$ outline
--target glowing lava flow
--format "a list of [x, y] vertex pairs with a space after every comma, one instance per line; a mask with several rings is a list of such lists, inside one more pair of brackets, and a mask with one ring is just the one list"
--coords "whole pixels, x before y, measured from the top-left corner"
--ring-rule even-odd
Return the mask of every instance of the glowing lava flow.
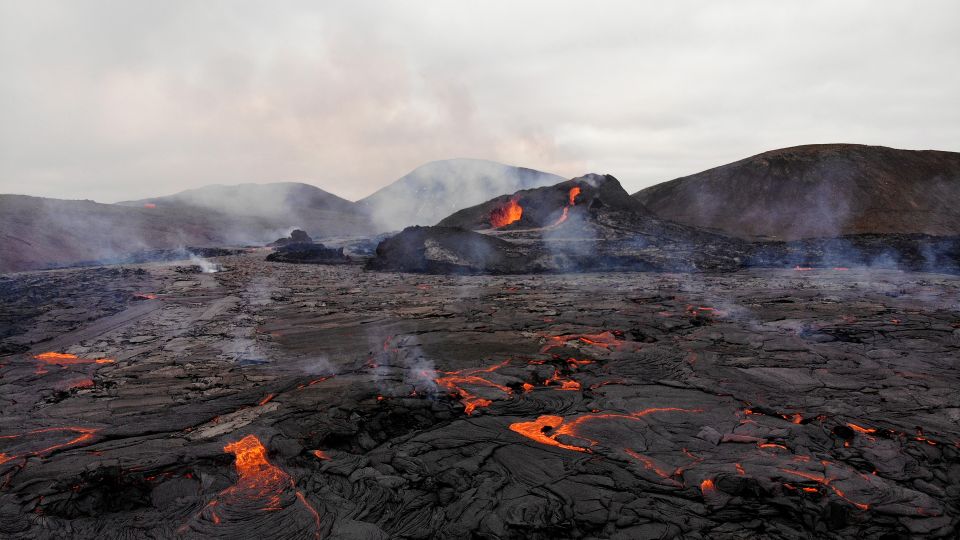
[[510, 198], [508, 202], [502, 206], [495, 209], [491, 212], [489, 219], [491, 226], [495, 228], [500, 228], [515, 222], [521, 219], [523, 213], [523, 209], [515, 196]]
[[71, 427], [56, 427], [36, 429], [22, 434], [14, 435], [6, 435], [0, 436], [0, 440], [13, 440], [23, 438], [35, 439], [37, 435], [56, 432], [71, 432], [77, 434], [77, 436], [65, 442], [48, 446], [38, 450], [33, 450], [16, 454], [12, 454], [0, 453], [0, 465], [13, 460], [18, 459], [35, 456], [39, 456], [50, 453], [59, 449], [76, 445], [91, 440], [98, 430], [93, 428]]
[[541, 354], [550, 351], [551, 349], [564, 346], [569, 342], [573, 341], [610, 351], [635, 351], [641, 348], [640, 343], [623, 340], [623, 333], [618, 331], [606, 331], [596, 334], [571, 334], [552, 336], [547, 336], [547, 344], [540, 349]]
[[869, 509], [869, 505], [855, 502], [846, 497], [844, 492], [830, 483], [835, 479], [824, 477], [826, 476], [800, 471], [780, 468], [780, 471], [793, 475], [815, 482], [832, 490], [837, 496], [846, 501], [849, 502], [861, 510], [865, 510]]
[[[223, 521], [243, 523], [248, 520], [252, 512], [272, 512], [284, 510], [299, 502], [309, 513], [314, 525], [314, 537], [320, 538], [320, 521], [318, 512], [307, 500], [303, 493], [295, 489], [294, 479], [283, 470], [269, 462], [267, 458], [267, 450], [255, 435], [248, 435], [238, 441], [224, 445], [224, 451], [236, 455], [235, 467], [238, 477], [237, 483], [223, 490], [196, 515], [215, 525], [220, 525]], [[181, 526], [179, 533], [183, 534], [190, 525]], [[289, 516], [281, 516], [277, 519], [286, 523]]]
[[575, 186], [569, 190], [568, 197], [568, 204], [562, 209], [562, 213], [558, 220], [549, 227], [554, 227], [558, 226], [567, 220], [569, 216], [569, 211], [571, 207], [575, 206], [575, 199], [581, 192], [581, 187]]
[[74, 354], [51, 352], [45, 352], [34, 356], [34, 359], [46, 364], [64, 366], [68, 365], [91, 364], [105, 364], [114, 363], [114, 360], [105, 358], [89, 359], [80, 359]]
[[481, 373], [490, 373], [507, 365], [510, 360], [506, 360], [498, 364], [485, 368], [478, 368], [449, 372], [445, 372], [444, 376], [437, 377], [435, 381], [437, 385], [459, 395], [464, 406], [466, 414], [472, 414], [477, 407], [486, 407], [492, 404], [491, 400], [478, 396], [462, 387], [465, 386], [480, 386], [491, 387], [501, 391], [508, 395], [513, 393], [512, 389], [506, 386], [498, 384], [477, 375]]
[[[569, 420], [560, 416], [550, 415], [543, 415], [531, 422], [517, 422], [510, 424], [509, 428], [513, 431], [542, 444], [580, 452], [589, 453], [589, 448], [598, 445], [599, 441], [585, 437], [577, 433], [578, 428], [588, 422], [600, 420], [628, 420], [635, 421], [649, 414], [664, 412], [676, 412], [697, 413], [703, 411], [699, 409], [686, 409], [670, 407], [663, 408], [651, 408], [626, 414], [618, 413], [597, 413], [585, 415]], [[577, 446], [563, 443], [556, 439], [563, 436], [584, 441], [586, 445]]]

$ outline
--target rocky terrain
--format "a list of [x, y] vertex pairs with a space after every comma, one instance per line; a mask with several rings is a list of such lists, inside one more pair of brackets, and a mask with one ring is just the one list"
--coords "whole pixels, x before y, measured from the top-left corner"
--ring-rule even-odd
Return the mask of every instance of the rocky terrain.
[[526, 273], [604, 271], [727, 271], [739, 268], [750, 249], [747, 243], [695, 228], [661, 220], [625, 192], [616, 179], [609, 175], [587, 175], [547, 187], [518, 191], [457, 212], [442, 220], [437, 226], [410, 228], [380, 244], [371, 268], [422, 272], [457, 273]]
[[0, 280], [4, 346], [0, 374], [4, 404], [0, 425], [0, 537], [11, 538], [848, 538], [956, 538], [960, 525], [960, 284], [955, 277], [889, 270], [835, 269], [747, 270], [725, 274], [615, 273], [503, 276], [424, 275], [365, 271], [359, 267], [268, 263], [256, 252], [215, 259], [222, 272], [200, 273], [174, 263], [22, 273]]
[[764, 237], [785, 240], [865, 234], [922, 234], [942, 236], [960, 236], [960, 152], [917, 151], [851, 144], [819, 144], [772, 150], [736, 162], [653, 186], [633, 195], [661, 218], [745, 238]]

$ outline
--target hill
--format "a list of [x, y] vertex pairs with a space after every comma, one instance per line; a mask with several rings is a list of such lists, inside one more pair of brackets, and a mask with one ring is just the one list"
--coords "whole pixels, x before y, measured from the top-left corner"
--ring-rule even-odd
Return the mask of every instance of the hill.
[[815, 237], [832, 237], [854, 234], [917, 233], [935, 235], [960, 235], [960, 153], [937, 151], [916, 151], [850, 144], [819, 144], [772, 150], [736, 162], [653, 186], [633, 195], [662, 218], [743, 237], [763, 236], [788, 240]]
[[489, 161], [472, 159], [453, 159], [431, 162], [419, 167], [395, 182], [360, 200], [358, 204], [366, 210], [379, 231], [397, 230], [410, 225], [432, 225], [452, 213], [464, 208], [481, 203], [496, 196], [531, 188], [552, 185], [565, 180], [559, 176], [531, 169], [511, 166]]

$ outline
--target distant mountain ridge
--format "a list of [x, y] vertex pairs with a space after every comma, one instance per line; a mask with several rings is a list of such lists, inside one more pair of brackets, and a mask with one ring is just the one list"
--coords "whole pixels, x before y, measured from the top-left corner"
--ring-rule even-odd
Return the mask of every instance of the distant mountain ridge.
[[960, 234], [960, 153], [928, 150], [917, 151], [851, 144], [816, 144], [772, 150], [742, 160], [653, 186], [632, 195], [661, 218], [741, 237], [769, 237], [787, 240], [855, 234], [916, 233], [944, 236]]
[[513, 186], [533, 186], [563, 178], [537, 171], [477, 160], [449, 160], [425, 165], [358, 203], [349, 201], [309, 184], [290, 182], [260, 184], [210, 185], [165, 196], [107, 204], [86, 200], [65, 200], [16, 195], [0, 195], [0, 272], [27, 270], [86, 261], [110, 259], [141, 250], [170, 249], [186, 246], [211, 246], [263, 244], [288, 235], [293, 228], [303, 229], [319, 241], [372, 235], [377, 232], [398, 229], [438, 212], [437, 220], [447, 215], [446, 208], [457, 210], [467, 205], [464, 201], [479, 196], [482, 200], [517, 189]]

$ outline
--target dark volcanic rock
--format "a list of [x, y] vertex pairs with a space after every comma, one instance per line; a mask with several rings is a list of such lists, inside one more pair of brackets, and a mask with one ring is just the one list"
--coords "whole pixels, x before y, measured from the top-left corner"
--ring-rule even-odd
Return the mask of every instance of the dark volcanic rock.
[[[618, 214], [620, 219], [635, 219], [641, 216], [652, 216], [651, 212], [624, 190], [613, 176], [590, 174], [551, 186], [525, 190], [495, 198], [483, 203], [457, 212], [440, 221], [437, 226], [453, 226], [471, 229], [489, 229], [514, 230], [546, 227], [557, 223], [566, 214], [568, 218], [590, 214], [592, 216]], [[495, 226], [492, 221], [499, 210], [512, 202], [523, 209], [518, 220], [503, 226]], [[577, 190], [571, 206], [571, 189]]]
[[[28, 343], [56, 336], [0, 363], [0, 539], [109, 538], [447, 539], [646, 538], [735, 539], [957, 538], [960, 513], [959, 281], [951, 276], [879, 270], [749, 270], [727, 274], [437, 275], [365, 272], [357, 265], [276, 265], [254, 252], [225, 258], [226, 273], [181, 275], [171, 263], [150, 264], [147, 273], [83, 269], [21, 274], [3, 282], [5, 295], [31, 297], [5, 311], [14, 316], [22, 307]], [[118, 305], [134, 291], [155, 293], [156, 298]], [[63, 359], [43, 357], [44, 351], [60, 351]]]
[[525, 273], [537, 270], [527, 260], [529, 255], [518, 246], [501, 239], [456, 227], [427, 227], [413, 226], [380, 243], [376, 250], [376, 257], [369, 262], [368, 267], [377, 270], [434, 273], [462, 273], [466, 274], [487, 273]]
[[852, 235], [835, 238], [820, 238], [799, 240], [788, 242], [761, 242], [756, 244], [747, 262], [748, 266], [772, 267], [867, 267], [943, 273], [960, 274], [960, 236], [947, 237], [918, 234], [873, 234], [869, 235]]
[[794, 147], [770, 151], [726, 165], [650, 187], [633, 195], [662, 218], [742, 237], [766, 236], [786, 240], [816, 237], [831, 237], [855, 234], [899, 234], [960, 235], [960, 152], [916, 151], [850, 144], [820, 144]]
[[294, 229], [288, 237], [280, 238], [269, 244], [269, 246], [281, 246], [293, 243], [313, 243], [314, 241], [305, 231], [298, 229]]
[[275, 262], [310, 264], [344, 264], [350, 262], [350, 258], [345, 255], [343, 248], [329, 248], [317, 243], [296, 242], [282, 245], [266, 257], [266, 261]]
[[[442, 221], [437, 227], [409, 229], [382, 244], [370, 268], [419, 272], [518, 273], [605, 271], [703, 271], [732, 270], [740, 267], [740, 258], [749, 250], [743, 242], [694, 228], [659, 220], [625, 192], [614, 177], [607, 175], [588, 175], [552, 186], [517, 192], [455, 213]], [[482, 232], [467, 231], [479, 228]]]

